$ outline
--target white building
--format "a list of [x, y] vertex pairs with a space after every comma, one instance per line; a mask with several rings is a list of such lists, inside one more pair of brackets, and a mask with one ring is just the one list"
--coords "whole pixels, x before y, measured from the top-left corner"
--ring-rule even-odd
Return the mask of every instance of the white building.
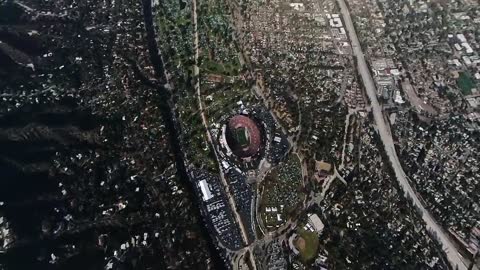
[[207, 201], [213, 197], [213, 196], [210, 190], [208, 183], [207, 184], [206, 180], [202, 180], [199, 182], [199, 186], [200, 188], [202, 193], [202, 197], [204, 201]]
[[323, 231], [324, 227], [324, 225], [320, 218], [319, 218], [317, 214], [310, 214], [308, 220], [308, 224], [312, 226], [314, 230], [320, 233]]
[[462, 34], [457, 34], [457, 38], [461, 43], [466, 42], [467, 42], [467, 41], [464, 35]]

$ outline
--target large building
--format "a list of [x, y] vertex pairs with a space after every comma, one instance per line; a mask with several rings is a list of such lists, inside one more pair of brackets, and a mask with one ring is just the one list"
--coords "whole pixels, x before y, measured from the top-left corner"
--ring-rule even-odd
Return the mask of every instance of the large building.
[[212, 193], [211, 193], [210, 189], [206, 180], [201, 180], [198, 184], [200, 188], [202, 193], [202, 197], [204, 201], [207, 201], [213, 197]]
[[226, 141], [229, 147], [233, 153], [238, 157], [243, 158], [247, 158], [255, 155], [259, 151], [261, 143], [261, 134], [260, 130], [255, 121], [248, 117], [244, 115], [234, 115], [228, 122], [226, 129]]

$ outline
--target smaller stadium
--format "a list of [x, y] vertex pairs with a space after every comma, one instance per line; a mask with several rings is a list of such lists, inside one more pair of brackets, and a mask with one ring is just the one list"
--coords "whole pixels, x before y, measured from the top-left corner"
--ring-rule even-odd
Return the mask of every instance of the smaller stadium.
[[258, 153], [261, 145], [261, 134], [260, 130], [255, 121], [247, 116], [243, 115], [235, 115], [228, 121], [226, 129], [226, 141], [233, 154], [240, 158], [246, 158], [251, 157]]

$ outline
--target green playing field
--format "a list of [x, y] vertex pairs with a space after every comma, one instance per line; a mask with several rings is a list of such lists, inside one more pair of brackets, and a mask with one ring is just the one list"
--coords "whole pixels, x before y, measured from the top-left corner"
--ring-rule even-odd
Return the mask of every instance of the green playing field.
[[246, 129], [244, 128], [239, 128], [235, 130], [235, 133], [236, 139], [240, 146], [244, 146], [248, 144], [249, 144], [249, 142]]
[[460, 89], [464, 95], [471, 95], [472, 93], [472, 89], [475, 88], [475, 83], [473, 79], [468, 73], [463, 72], [459, 74], [459, 78], [457, 80], [457, 84]]

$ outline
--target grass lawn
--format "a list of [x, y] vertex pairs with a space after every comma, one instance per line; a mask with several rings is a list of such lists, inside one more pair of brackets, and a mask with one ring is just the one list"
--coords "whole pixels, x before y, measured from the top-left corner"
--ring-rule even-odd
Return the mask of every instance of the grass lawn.
[[212, 73], [217, 74], [222, 74], [226, 71], [225, 70], [223, 65], [216, 62], [212, 61], [207, 58], [203, 60], [201, 65], [200, 68]]
[[457, 80], [457, 84], [460, 89], [464, 95], [468, 95], [472, 94], [471, 89], [475, 87], [475, 84], [472, 78], [468, 73], [464, 72], [463, 72], [459, 74], [459, 78]]
[[300, 253], [301, 260], [304, 262], [307, 262], [315, 258], [317, 255], [319, 245], [319, 241], [317, 233], [304, 230], [303, 228], [299, 228], [297, 231], [300, 237], [299, 238], [296, 242], [295, 244]]
[[245, 128], [239, 128], [235, 130], [235, 133], [237, 141], [242, 147], [248, 145], [249, 143], [249, 141], [246, 132], [247, 132]]

